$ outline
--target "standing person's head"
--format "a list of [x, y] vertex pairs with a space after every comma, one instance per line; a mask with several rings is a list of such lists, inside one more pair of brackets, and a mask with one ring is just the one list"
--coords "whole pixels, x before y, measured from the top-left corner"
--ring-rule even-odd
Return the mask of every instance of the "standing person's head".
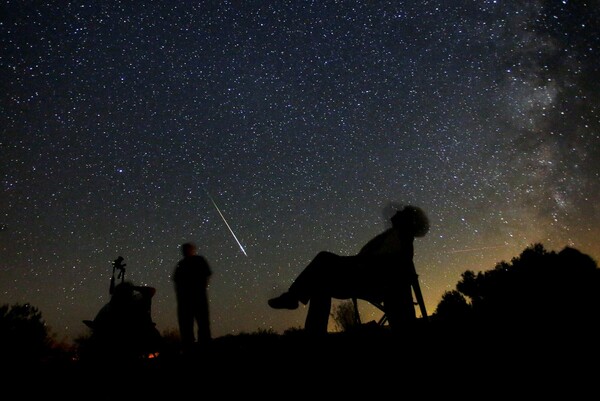
[[393, 227], [410, 233], [413, 237], [422, 237], [426, 235], [429, 230], [429, 221], [427, 216], [422, 209], [411, 205], [407, 205], [401, 210], [397, 212], [391, 219]]
[[196, 245], [192, 242], [188, 242], [181, 245], [181, 251], [184, 257], [186, 257], [196, 255], [197, 249]]

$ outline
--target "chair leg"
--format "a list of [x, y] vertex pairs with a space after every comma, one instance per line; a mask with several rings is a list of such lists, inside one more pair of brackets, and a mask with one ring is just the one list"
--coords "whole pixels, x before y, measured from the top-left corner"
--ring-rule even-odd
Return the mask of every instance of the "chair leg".
[[327, 334], [328, 323], [331, 307], [331, 297], [327, 296], [315, 296], [311, 297], [307, 314], [305, 321], [305, 330], [310, 333], [319, 335], [323, 334]]
[[354, 308], [355, 324], [360, 325], [361, 323], [360, 315], [358, 307], [357, 298], [352, 298], [352, 300]]

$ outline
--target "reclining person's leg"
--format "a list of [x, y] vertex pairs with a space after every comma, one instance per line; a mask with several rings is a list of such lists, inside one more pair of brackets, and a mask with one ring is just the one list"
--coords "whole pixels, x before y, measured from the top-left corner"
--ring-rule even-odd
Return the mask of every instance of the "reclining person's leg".
[[270, 299], [268, 303], [272, 308], [279, 309], [296, 309], [299, 301], [306, 305], [314, 294], [322, 294], [330, 292], [332, 288], [341, 277], [343, 273], [343, 264], [344, 257], [328, 252], [320, 252], [315, 257], [296, 278], [289, 288], [289, 290], [278, 297]]
[[305, 322], [305, 330], [309, 333], [318, 335], [327, 333], [329, 316], [331, 307], [331, 297], [326, 295], [313, 295], [310, 300], [309, 308]]

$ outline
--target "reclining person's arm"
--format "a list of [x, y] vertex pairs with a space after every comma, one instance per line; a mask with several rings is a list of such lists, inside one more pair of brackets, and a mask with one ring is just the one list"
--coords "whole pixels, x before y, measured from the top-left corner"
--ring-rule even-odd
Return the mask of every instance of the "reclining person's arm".
[[384, 243], [386, 238], [389, 233], [389, 230], [378, 235], [365, 244], [360, 250], [359, 255], [373, 255], [378, 254], [381, 248]]

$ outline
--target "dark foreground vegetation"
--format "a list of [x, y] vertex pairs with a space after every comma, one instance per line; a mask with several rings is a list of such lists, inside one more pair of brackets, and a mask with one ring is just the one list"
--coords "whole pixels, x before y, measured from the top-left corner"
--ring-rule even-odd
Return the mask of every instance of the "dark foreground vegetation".
[[52, 342], [39, 311], [30, 305], [3, 306], [0, 310], [0, 344], [6, 384], [30, 383], [19, 387], [22, 395], [56, 395], [66, 399], [165, 399], [178, 392], [199, 394], [206, 393], [224, 396], [255, 394], [259, 396], [345, 396], [386, 394], [390, 396], [417, 392], [422, 395], [473, 392], [485, 400], [501, 394], [515, 396], [568, 395], [571, 399], [585, 393], [587, 398], [597, 393], [597, 365], [599, 360], [600, 272], [595, 260], [571, 247], [552, 253], [538, 244], [528, 248], [510, 262], [501, 262], [493, 269], [477, 273], [466, 271], [454, 290], [446, 292], [430, 319], [420, 319], [400, 332], [392, 333], [388, 327], [372, 322], [358, 325], [343, 316], [349, 309], [338, 309], [332, 316], [340, 325], [341, 331], [320, 337], [310, 337], [302, 329], [290, 329], [281, 335], [267, 330], [215, 338], [209, 348], [201, 349], [190, 355], [180, 355], [175, 336], [164, 336], [159, 352], [133, 357], [123, 352], [86, 353], [86, 339], [82, 339], [72, 348]]

